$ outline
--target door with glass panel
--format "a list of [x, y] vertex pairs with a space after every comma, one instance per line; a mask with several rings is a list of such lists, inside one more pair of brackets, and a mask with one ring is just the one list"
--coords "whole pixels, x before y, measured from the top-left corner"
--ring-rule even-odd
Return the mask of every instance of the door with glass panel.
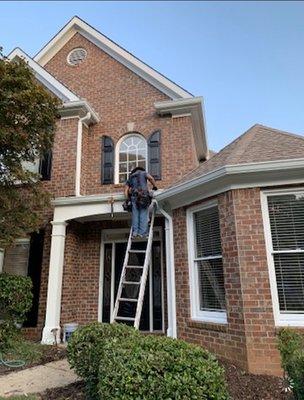
[[[151, 265], [147, 282], [139, 330], [144, 331], [163, 331], [163, 287], [162, 248], [160, 239], [153, 242], [152, 249]], [[102, 285], [101, 298], [102, 298], [101, 315], [102, 322], [110, 322], [111, 312], [113, 312], [117, 292], [127, 245], [127, 241], [116, 241], [103, 244], [102, 277], [101, 281]], [[122, 305], [120, 312], [122, 316], [129, 316], [134, 315], [133, 307], [136, 307], [136, 303], [127, 303]], [[143, 265], [145, 253], [132, 253], [130, 261], [131, 265]], [[137, 281], [139, 270], [129, 270], [127, 280], [132, 281]], [[133, 298], [137, 296], [134, 291], [139, 289], [133, 286], [124, 289], [130, 291], [124, 294], [124, 297]], [[136, 242], [137, 249], [145, 250], [146, 242]]]

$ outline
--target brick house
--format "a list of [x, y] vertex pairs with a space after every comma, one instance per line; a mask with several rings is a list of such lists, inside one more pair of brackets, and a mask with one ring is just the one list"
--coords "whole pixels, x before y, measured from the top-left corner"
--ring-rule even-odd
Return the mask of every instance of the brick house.
[[123, 184], [134, 165], [144, 165], [158, 181], [158, 210], [155, 223], [152, 259], [140, 327], [142, 331], [159, 332], [205, 346], [222, 358], [229, 360], [254, 373], [281, 374], [280, 360], [276, 345], [276, 331], [283, 326], [304, 328], [304, 138], [257, 124], [216, 154], [207, 149], [202, 99], [194, 96], [147, 65], [75, 16], [33, 59], [18, 48], [8, 58], [24, 57], [40, 82], [63, 101], [52, 153], [31, 167], [39, 169], [45, 186], [53, 195], [53, 207], [45, 212], [45, 224], [39, 232], [16, 241], [16, 245], [1, 252], [0, 271], [30, 275], [34, 284], [34, 304], [24, 328], [29, 336], [42, 339], [42, 343], [54, 343], [53, 331], [72, 321], [83, 324], [96, 320], [109, 322], [112, 313], [130, 225], [130, 216], [122, 210]]

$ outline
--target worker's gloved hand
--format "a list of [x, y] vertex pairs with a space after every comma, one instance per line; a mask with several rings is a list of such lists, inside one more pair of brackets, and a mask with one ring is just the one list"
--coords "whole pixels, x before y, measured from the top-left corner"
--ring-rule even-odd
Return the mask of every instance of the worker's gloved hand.
[[157, 191], [159, 189], [155, 186], [153, 186], [152, 190], [155, 191]]

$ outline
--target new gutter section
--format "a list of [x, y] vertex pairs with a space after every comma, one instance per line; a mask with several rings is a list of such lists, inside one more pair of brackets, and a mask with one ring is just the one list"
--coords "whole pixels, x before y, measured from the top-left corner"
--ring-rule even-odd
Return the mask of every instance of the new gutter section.
[[225, 191], [230, 189], [255, 187], [262, 186], [273, 186], [283, 184], [294, 184], [304, 182], [304, 158], [299, 159], [293, 159], [254, 163], [238, 165], [227, 165], [177, 185], [166, 190], [156, 196], [158, 202], [169, 201], [173, 208], [179, 206], [188, 204], [201, 198], [205, 198]]
[[83, 124], [86, 121], [90, 120], [91, 116], [91, 112], [87, 112], [87, 113], [84, 117], [79, 119], [78, 124], [77, 138], [76, 151], [76, 163], [75, 184], [75, 196], [80, 196], [80, 191], [81, 171], [81, 167], [82, 147], [82, 142]]

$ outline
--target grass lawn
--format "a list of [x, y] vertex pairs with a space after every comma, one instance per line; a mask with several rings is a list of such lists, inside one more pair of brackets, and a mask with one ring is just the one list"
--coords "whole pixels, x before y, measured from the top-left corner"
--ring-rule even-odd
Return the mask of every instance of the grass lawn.
[[0, 363], [0, 375], [6, 374], [13, 371], [18, 371], [22, 369], [44, 364], [52, 361], [56, 361], [65, 357], [66, 355], [66, 350], [64, 347], [43, 345], [20, 338], [20, 339], [15, 342], [10, 350], [3, 354], [3, 359], [6, 361], [21, 360], [25, 362], [25, 366], [21, 368], [10, 368]]

